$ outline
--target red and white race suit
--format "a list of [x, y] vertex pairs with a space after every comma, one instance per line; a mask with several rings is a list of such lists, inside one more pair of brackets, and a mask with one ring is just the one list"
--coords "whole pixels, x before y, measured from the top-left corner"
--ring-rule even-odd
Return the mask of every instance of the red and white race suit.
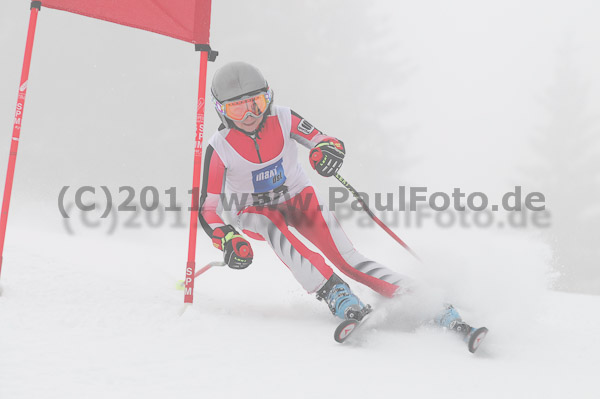
[[213, 229], [225, 224], [221, 217], [223, 210], [228, 211], [241, 231], [252, 238], [266, 241], [307, 291], [311, 294], [321, 288], [334, 272], [322, 256], [306, 247], [287, 227], [292, 226], [303, 236], [316, 246], [338, 269], [351, 278], [366, 285], [385, 296], [392, 297], [405, 277], [366, 257], [357, 251], [343, 231], [334, 215], [318, 197], [297, 159], [297, 142], [310, 149], [323, 140], [332, 138], [323, 134], [289, 108], [273, 105], [261, 131], [256, 137], [248, 135], [234, 128], [222, 128], [212, 136], [206, 151], [199, 215], [201, 224], [208, 235], [212, 236]]

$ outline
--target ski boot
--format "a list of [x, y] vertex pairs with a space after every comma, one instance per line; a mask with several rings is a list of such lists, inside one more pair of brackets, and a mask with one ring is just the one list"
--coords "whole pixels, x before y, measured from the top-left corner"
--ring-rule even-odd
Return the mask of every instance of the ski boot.
[[434, 319], [434, 322], [443, 328], [453, 331], [460, 335], [467, 344], [468, 348], [471, 353], [475, 352], [485, 337], [488, 331], [487, 327], [476, 328], [472, 327], [463, 321], [455, 308], [451, 305], [446, 305], [445, 309]]
[[357, 296], [352, 293], [349, 286], [338, 276], [334, 273], [321, 289], [317, 293], [317, 299], [325, 301], [333, 315], [345, 320], [353, 319], [351, 320], [361, 321], [372, 309], [370, 305], [364, 305]]

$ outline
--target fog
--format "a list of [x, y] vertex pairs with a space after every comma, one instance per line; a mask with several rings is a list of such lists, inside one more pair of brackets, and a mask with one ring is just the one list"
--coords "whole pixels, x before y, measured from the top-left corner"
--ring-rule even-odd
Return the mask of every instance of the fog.
[[[324, 132], [344, 140], [348, 152], [342, 173], [360, 192], [397, 192], [398, 186], [427, 186], [430, 192], [460, 188], [465, 193], [480, 191], [495, 199], [516, 186], [543, 193], [551, 216], [550, 228], [530, 227], [525, 234], [552, 248], [554, 270], [561, 273], [554, 285], [556, 289], [600, 294], [600, 192], [600, 106], [600, 25], [600, 3], [593, 1], [506, 1], [501, 3], [474, 1], [296, 1], [214, 1], [210, 45], [221, 53], [215, 63], [209, 63], [209, 81], [217, 67], [235, 59], [250, 62], [262, 70], [274, 91], [277, 104], [290, 106]], [[191, 187], [199, 56], [191, 44], [147, 32], [53, 10], [42, 8], [38, 21], [7, 234], [16, 226], [34, 229], [44, 223], [51, 232], [65, 229], [56, 205], [61, 187], [108, 186], [116, 194], [120, 186], [133, 186], [138, 194], [144, 186], [156, 186], [160, 193], [172, 186], [178, 188], [178, 202], [189, 204], [185, 191]], [[0, 3], [0, 105], [0, 174], [5, 173], [29, 14], [28, 1]], [[431, 249], [437, 246], [433, 238], [463, 240], [460, 225], [446, 230], [432, 225], [424, 229], [400, 229], [401, 235]], [[211, 106], [207, 107], [206, 140], [220, 123]], [[169, 234], [168, 230], [139, 229], [136, 233], [143, 237]], [[311, 174], [321, 191], [336, 184]], [[498, 235], [523, 234], [523, 229], [503, 229]], [[186, 230], [179, 229], [184, 249]]]

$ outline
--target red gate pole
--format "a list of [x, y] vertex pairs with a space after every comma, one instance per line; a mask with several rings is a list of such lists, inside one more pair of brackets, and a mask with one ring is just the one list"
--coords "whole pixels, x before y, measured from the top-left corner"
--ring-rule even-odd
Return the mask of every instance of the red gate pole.
[[198, 100], [197, 109], [196, 131], [192, 193], [192, 205], [191, 207], [188, 258], [186, 268], [184, 299], [185, 305], [189, 305], [193, 304], [194, 285], [196, 246], [199, 204], [200, 184], [203, 143], [206, 89], [207, 67], [207, 62], [215, 60], [218, 52], [211, 50], [210, 45], [196, 44], [196, 50], [201, 52], [200, 62]]
[[31, 6], [29, 25], [23, 65], [13, 128], [6, 179], [0, 219], [0, 273], [2, 268], [3, 253], [8, 215], [11, 195], [19, 140], [25, 102], [32, 53], [36, 26], [38, 13], [41, 8], [41, 1], [32, 1]]

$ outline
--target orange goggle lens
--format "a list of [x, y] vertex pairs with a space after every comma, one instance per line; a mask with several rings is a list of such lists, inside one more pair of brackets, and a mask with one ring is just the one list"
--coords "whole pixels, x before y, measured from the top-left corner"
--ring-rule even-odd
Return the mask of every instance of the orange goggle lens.
[[270, 100], [267, 93], [261, 93], [261, 94], [248, 98], [236, 101], [229, 102], [222, 105], [222, 113], [229, 118], [236, 121], [240, 121], [244, 119], [248, 113], [257, 116], [259, 116], [265, 112], [269, 104]]

